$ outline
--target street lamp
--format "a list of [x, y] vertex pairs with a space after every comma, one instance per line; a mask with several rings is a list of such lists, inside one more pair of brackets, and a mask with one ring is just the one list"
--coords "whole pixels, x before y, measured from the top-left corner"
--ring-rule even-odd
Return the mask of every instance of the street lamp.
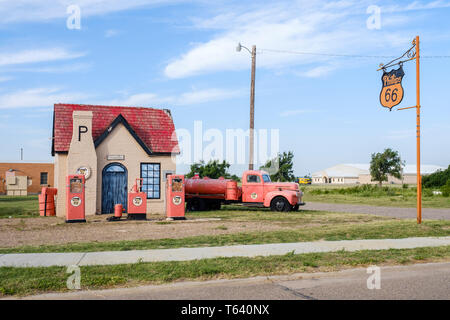
[[250, 53], [252, 58], [251, 81], [250, 104], [250, 131], [249, 136], [250, 144], [249, 149], [250, 147], [249, 154], [249, 170], [253, 170], [254, 155], [254, 110], [255, 88], [255, 76], [256, 54], [256, 47], [254, 44], [251, 51], [246, 47], [241, 45], [239, 42], [237, 48], [236, 46], [236, 51], [239, 52], [244, 48]]

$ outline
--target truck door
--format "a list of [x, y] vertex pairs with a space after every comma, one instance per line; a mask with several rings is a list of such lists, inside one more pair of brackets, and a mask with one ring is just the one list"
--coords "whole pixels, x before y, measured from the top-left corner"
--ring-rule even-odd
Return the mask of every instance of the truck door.
[[245, 181], [243, 181], [243, 202], [252, 202], [256, 203], [260, 202], [261, 203], [264, 201], [263, 184], [262, 180], [260, 175], [251, 173], [246, 176]]

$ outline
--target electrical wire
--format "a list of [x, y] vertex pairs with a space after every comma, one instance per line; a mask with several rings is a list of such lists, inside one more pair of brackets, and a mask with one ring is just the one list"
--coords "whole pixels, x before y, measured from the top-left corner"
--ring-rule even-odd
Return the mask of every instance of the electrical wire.
[[[315, 52], [306, 52], [286, 50], [270, 49], [266, 49], [265, 48], [257, 50], [260, 53], [268, 52], [279, 53], [295, 54], [302, 55], [325, 56], [330, 57], [338, 57], [361, 58], [372, 58], [385, 59], [394, 58], [398, 56], [375, 55], [366, 55], [344, 54], [321, 53]], [[443, 59], [446, 58], [450, 58], [450, 55], [421, 55], [420, 58], [428, 58], [426, 59], [437, 58]]]

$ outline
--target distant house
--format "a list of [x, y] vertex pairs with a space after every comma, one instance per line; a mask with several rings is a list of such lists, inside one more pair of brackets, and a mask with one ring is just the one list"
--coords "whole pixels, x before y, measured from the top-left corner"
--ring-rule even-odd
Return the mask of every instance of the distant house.
[[[371, 184], [378, 183], [375, 181], [371, 181], [370, 168], [370, 164], [339, 164], [332, 167], [312, 173], [312, 184]], [[416, 183], [416, 165], [406, 165], [403, 170], [403, 175], [402, 179], [398, 179], [391, 176], [388, 177], [388, 184], [402, 184], [400, 183], [411, 184]], [[439, 170], [444, 170], [445, 168], [435, 165], [421, 165], [421, 174], [425, 175], [433, 173]]]
[[43, 187], [48, 187], [53, 186], [54, 176], [54, 167], [53, 163], [35, 162], [27, 162], [21, 161], [19, 162], [8, 162], [0, 163], [0, 194], [14, 195], [15, 196], [19, 195], [36, 194], [40, 192]]
[[65, 216], [66, 196], [66, 177], [70, 174], [84, 174], [86, 179], [85, 191], [86, 195], [85, 207], [86, 215], [109, 213], [113, 212], [114, 204], [121, 203], [126, 211], [127, 205], [127, 193], [135, 183], [136, 179], [143, 179], [142, 191], [147, 193], [147, 212], [164, 212], [165, 188], [166, 175], [176, 172], [176, 164], [173, 156], [179, 153], [179, 149], [172, 117], [169, 110], [137, 107], [128, 107], [64, 104], [54, 104], [52, 155], [55, 157], [55, 185], [58, 189], [56, 212], [57, 216]]

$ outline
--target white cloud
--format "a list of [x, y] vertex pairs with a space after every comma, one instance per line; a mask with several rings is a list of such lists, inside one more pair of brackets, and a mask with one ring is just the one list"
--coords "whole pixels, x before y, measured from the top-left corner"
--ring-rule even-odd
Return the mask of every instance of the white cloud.
[[110, 29], [105, 32], [105, 36], [106, 38], [110, 38], [115, 36], [119, 34], [120, 32], [118, 30], [112, 29]]
[[66, 18], [69, 16], [66, 12], [68, 5], [78, 5], [81, 10], [81, 18], [90, 16], [101, 15], [119, 11], [127, 10], [142, 7], [149, 7], [163, 5], [182, 1], [178, 0], [92, 0], [12, 0], [8, 1], [1, 1], [0, 12], [1, 19], [0, 23], [22, 22], [33, 21], [43, 21], [60, 18]]
[[47, 73], [55, 73], [57, 74], [62, 73], [66, 73], [81, 72], [88, 71], [92, 66], [92, 64], [88, 63], [72, 63], [74, 64], [70, 64], [55, 66], [38, 67], [20, 68], [12, 68], [8, 69], [8, 71], [17, 72], [26, 72]]
[[199, 90], [195, 90], [181, 94], [176, 100], [175, 103], [177, 105], [191, 105], [200, 104], [213, 101], [224, 100], [233, 98], [239, 96], [242, 92], [239, 90], [230, 90], [211, 88], [213, 89]]
[[295, 109], [293, 110], [287, 110], [280, 113], [280, 114], [281, 117], [285, 117], [297, 115], [301, 114], [317, 112], [319, 110], [305, 109]]
[[311, 78], [316, 78], [324, 76], [336, 69], [336, 66], [324, 65], [323, 66], [319, 66], [311, 69], [305, 72], [299, 73], [299, 75], [300, 75]]
[[27, 108], [34, 108], [51, 106], [56, 103], [80, 103], [80, 100], [84, 100], [89, 97], [86, 94], [69, 92], [62, 92], [61, 89], [55, 88], [35, 88], [33, 89], [22, 90], [0, 95], [0, 109]]
[[399, 12], [419, 10], [428, 10], [444, 8], [450, 7], [450, 2], [448, 1], [438, 0], [436, 1], [432, 1], [428, 2], [422, 1], [412, 1], [411, 3], [407, 4], [387, 6], [383, 6], [382, 8], [382, 12], [388, 13]]
[[69, 52], [63, 48], [48, 48], [46, 49], [41, 49], [25, 50], [17, 52], [4, 53], [0, 53], [0, 66], [16, 65], [19, 64], [35, 63], [47, 61], [54, 61], [72, 59], [81, 57], [85, 55], [85, 53], [77, 53]]
[[[228, 12], [222, 13], [209, 19], [195, 20], [194, 27], [216, 31], [210, 40], [197, 44], [167, 64], [164, 71], [165, 75], [170, 78], [181, 78], [214, 72], [246, 69], [250, 67], [250, 58], [247, 51], [235, 52], [238, 41], [249, 47], [254, 44], [257, 46], [257, 68], [264, 68], [274, 70], [313, 63], [329, 65], [332, 61], [335, 69], [339, 67], [340, 58], [325, 56], [291, 54], [272, 52], [263, 49], [275, 49], [285, 51], [310, 52], [317, 53], [373, 55], [375, 49], [379, 55], [390, 55], [391, 48], [402, 48], [412, 40], [404, 38], [404, 30], [395, 31], [382, 29], [375, 32], [366, 28], [366, 9], [370, 1], [341, 1], [330, 3], [323, 1], [302, 1], [283, 3], [278, 2], [274, 5], [246, 8], [233, 8]], [[331, 71], [331, 66], [312, 69], [306, 76], [316, 76]], [[397, 15], [395, 23], [408, 26], [408, 17]]]
[[141, 93], [130, 95], [121, 99], [117, 99], [106, 102], [106, 104], [111, 105], [138, 106], [174, 105], [183, 106], [201, 104], [214, 101], [230, 99], [239, 96], [242, 92], [239, 90], [230, 90], [214, 88], [198, 90], [195, 89], [191, 91], [182, 93], [178, 95], [166, 96], [161, 96], [155, 93]]
[[0, 82], [4, 82], [9, 81], [13, 79], [12, 77], [4, 76], [0, 76]]
[[159, 105], [167, 103], [171, 101], [171, 98], [165, 98], [161, 97], [154, 93], [140, 93], [138, 94], [134, 94], [124, 98], [112, 100], [105, 103], [105, 104], [110, 105], [135, 106], [146, 106]]

